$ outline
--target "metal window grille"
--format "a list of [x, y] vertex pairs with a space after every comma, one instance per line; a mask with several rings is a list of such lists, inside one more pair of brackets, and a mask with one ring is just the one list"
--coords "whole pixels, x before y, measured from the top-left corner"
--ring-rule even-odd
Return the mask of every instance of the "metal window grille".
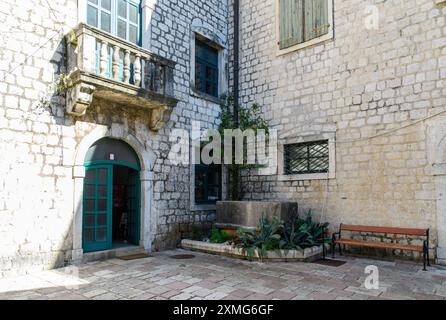
[[323, 141], [309, 142], [305, 143], [289, 144], [284, 146], [284, 160], [285, 174], [289, 175], [294, 174], [328, 173], [329, 167], [329, 153], [328, 140]]

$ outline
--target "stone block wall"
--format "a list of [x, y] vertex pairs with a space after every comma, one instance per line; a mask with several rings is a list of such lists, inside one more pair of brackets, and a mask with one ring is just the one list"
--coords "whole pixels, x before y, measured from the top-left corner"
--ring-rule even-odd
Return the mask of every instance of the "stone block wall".
[[[240, 76], [242, 105], [259, 102], [264, 108], [264, 115], [271, 127], [278, 130], [279, 143], [291, 138], [330, 132], [336, 135], [336, 178], [327, 180], [309, 180], [279, 181], [277, 176], [260, 176], [254, 171], [244, 173], [244, 198], [256, 200], [264, 199], [297, 201], [302, 214], [311, 209], [318, 217], [329, 222], [333, 230], [341, 223], [432, 228], [432, 247], [436, 247], [436, 188], [428, 153], [429, 143], [427, 127], [431, 119], [422, 120], [445, 110], [446, 100], [446, 26], [445, 22], [446, 8], [432, 0], [419, 0], [364, 1], [352, 0], [334, 1], [334, 36], [332, 40], [283, 55], [277, 56], [275, 0], [241, 1], [241, 69]], [[379, 25], [377, 29], [367, 28], [366, 20], [370, 13], [370, 6], [379, 13]]]

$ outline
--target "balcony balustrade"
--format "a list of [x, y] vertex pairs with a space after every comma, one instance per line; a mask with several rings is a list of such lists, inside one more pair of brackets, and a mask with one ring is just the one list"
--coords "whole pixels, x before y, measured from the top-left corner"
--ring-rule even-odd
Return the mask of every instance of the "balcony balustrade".
[[67, 113], [76, 116], [83, 116], [93, 101], [93, 97], [122, 104], [130, 108], [146, 108], [149, 112], [149, 126], [151, 130], [157, 131], [164, 125], [170, 112], [177, 102], [174, 96], [174, 79], [173, 74], [175, 66], [174, 62], [154, 54], [147, 50], [95, 28], [85, 24], [81, 24], [66, 36], [67, 40], [68, 73], [64, 80], [68, 92], [67, 99]]

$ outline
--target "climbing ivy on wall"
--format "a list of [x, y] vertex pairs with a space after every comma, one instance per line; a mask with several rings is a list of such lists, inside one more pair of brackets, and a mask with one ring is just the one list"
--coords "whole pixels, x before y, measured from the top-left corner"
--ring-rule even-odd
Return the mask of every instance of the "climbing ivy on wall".
[[[234, 114], [234, 100], [232, 96], [225, 97], [225, 103], [221, 105], [221, 121], [218, 130], [222, 138], [222, 143], [224, 140], [224, 130], [229, 129], [240, 129], [242, 132], [251, 128], [257, 134], [258, 130], [265, 130], [266, 136], [266, 142], [268, 142], [269, 126], [262, 116], [262, 106], [256, 103], [249, 106], [239, 106], [239, 126], [237, 127]], [[242, 170], [257, 168], [259, 165], [246, 164], [247, 162], [247, 155], [246, 138], [244, 144], [244, 158], [243, 164], [235, 164], [235, 147], [233, 142], [232, 164], [226, 166], [228, 173], [228, 190], [232, 200], [241, 200], [242, 196], [240, 182], [240, 174]]]

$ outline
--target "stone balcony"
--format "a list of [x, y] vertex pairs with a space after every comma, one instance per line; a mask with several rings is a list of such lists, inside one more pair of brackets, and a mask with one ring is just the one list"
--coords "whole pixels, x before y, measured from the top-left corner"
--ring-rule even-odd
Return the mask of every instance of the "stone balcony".
[[80, 24], [66, 36], [67, 42], [68, 73], [64, 79], [64, 84], [67, 90], [67, 113], [76, 116], [83, 116], [92, 102], [93, 97], [122, 104], [130, 108], [144, 108], [148, 110], [148, 123], [151, 130], [157, 131], [164, 125], [171, 111], [177, 103], [173, 91], [174, 80], [173, 73], [175, 66], [174, 62], [156, 55], [145, 49], [95, 28], [84, 24]]

